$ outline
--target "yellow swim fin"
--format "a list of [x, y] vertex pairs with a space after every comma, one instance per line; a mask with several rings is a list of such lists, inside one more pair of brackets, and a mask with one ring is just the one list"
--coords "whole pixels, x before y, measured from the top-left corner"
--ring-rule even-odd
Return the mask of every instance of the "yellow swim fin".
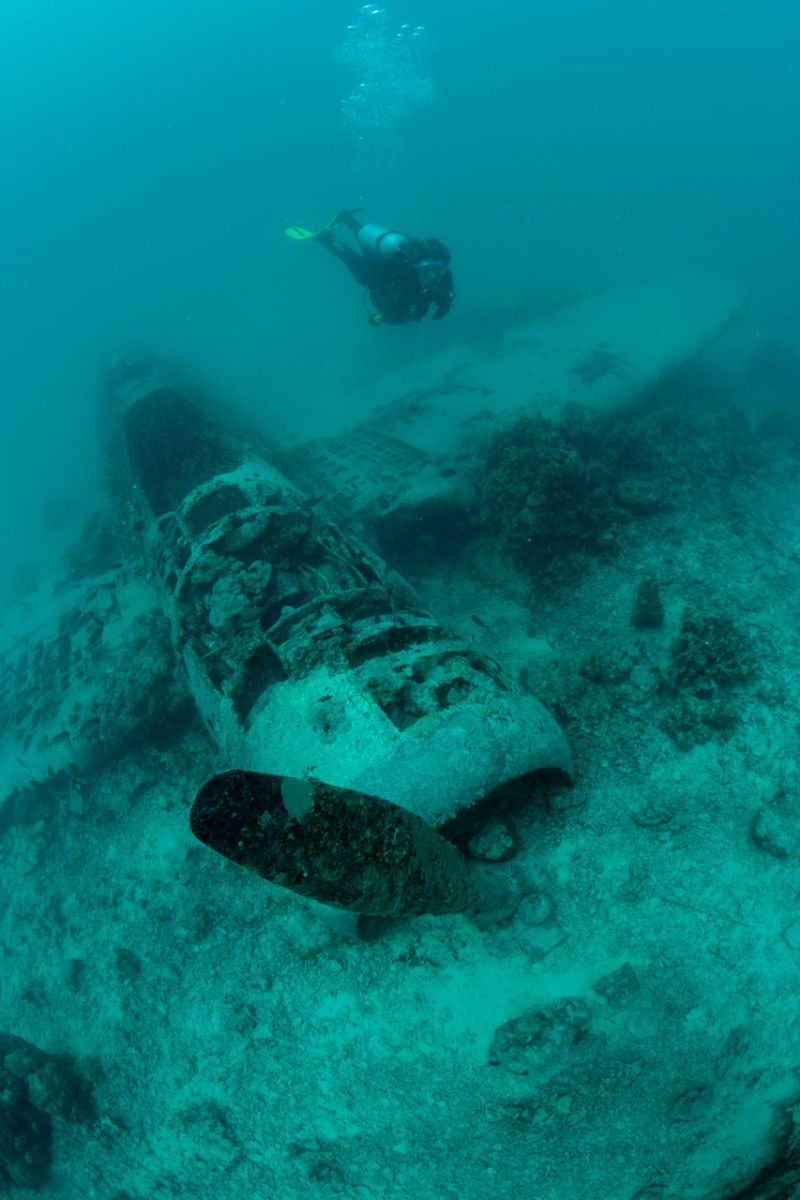
[[293, 240], [302, 241], [315, 238], [316, 234], [311, 231], [295, 225], [291, 225], [286, 228], [285, 232], [288, 237]]
[[312, 240], [319, 237], [321, 234], [331, 232], [335, 227], [339, 219], [339, 213], [334, 218], [325, 225], [322, 230], [315, 232], [310, 231], [302, 227], [295, 225], [291, 225], [286, 228], [285, 233], [290, 239], [299, 241]]

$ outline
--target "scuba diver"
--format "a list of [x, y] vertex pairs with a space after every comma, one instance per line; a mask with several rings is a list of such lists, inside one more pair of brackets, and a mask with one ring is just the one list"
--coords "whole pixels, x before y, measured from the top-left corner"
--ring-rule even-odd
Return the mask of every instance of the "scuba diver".
[[[354, 215], [361, 210], [343, 210], [317, 234], [292, 225], [285, 232], [295, 240], [314, 240], [343, 262], [354, 278], [367, 292], [375, 311], [369, 315], [370, 325], [401, 324], [421, 320], [433, 305], [433, 320], [442, 319], [449, 311], [454, 298], [452, 273], [449, 268], [450, 253], [438, 239], [417, 240], [401, 232], [386, 229], [374, 224], [361, 224]], [[333, 233], [337, 225], [345, 225], [353, 234], [358, 246], [356, 251]]]

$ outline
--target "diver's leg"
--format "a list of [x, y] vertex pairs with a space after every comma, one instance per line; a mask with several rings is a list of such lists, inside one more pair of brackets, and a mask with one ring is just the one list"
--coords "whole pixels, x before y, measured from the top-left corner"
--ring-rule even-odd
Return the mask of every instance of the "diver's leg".
[[357, 219], [356, 215], [362, 209], [341, 209], [334, 221], [337, 224], [343, 224], [347, 226], [356, 237], [363, 223]]
[[369, 270], [368, 265], [363, 255], [347, 246], [332, 234], [328, 229], [319, 234], [315, 239], [327, 250], [343, 262], [358, 284], [365, 287], [369, 285]]

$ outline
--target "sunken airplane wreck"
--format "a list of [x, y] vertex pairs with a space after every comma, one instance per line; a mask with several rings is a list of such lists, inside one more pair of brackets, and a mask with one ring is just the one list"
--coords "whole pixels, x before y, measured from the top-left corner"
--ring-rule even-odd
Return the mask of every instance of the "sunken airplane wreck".
[[[406, 583], [353, 529], [354, 516], [390, 556], [395, 532], [436, 511], [448, 524], [468, 493], [475, 455], [490, 434], [530, 407], [555, 416], [572, 400], [606, 411], [625, 406], [669, 369], [697, 353], [732, 319], [742, 299], [737, 291], [701, 280], [673, 280], [599, 295], [510, 334], [504, 355], [481, 358], [471, 350], [417, 365], [388, 384], [391, 403], [364, 402], [365, 420], [333, 436], [305, 444], [283, 474], [235, 423], [146, 363], [120, 361], [109, 374], [106, 402], [116, 433], [109, 456], [112, 499], [126, 551], [103, 547], [101, 532], [76, 547], [68, 561], [68, 577], [15, 623], [15, 640], [0, 653], [0, 827], [37, 822], [54, 802], [80, 810], [83, 783], [138, 744], [176, 743], [198, 713], [215, 744], [219, 771], [200, 789], [190, 816], [193, 832], [207, 845], [317, 904], [345, 930], [355, 930], [360, 914], [384, 916], [503, 907], [500, 869], [469, 867], [454, 842], [509, 799], [524, 799], [537, 772], [571, 773], [570, 753], [560, 728], [537, 700], [514, 687], [497, 664], [441, 627]], [[534, 390], [525, 401], [511, 379], [529, 379]]]
[[136, 745], [178, 739], [198, 714], [218, 751], [219, 772], [200, 789], [190, 814], [191, 830], [206, 845], [302, 896], [341, 932], [356, 933], [360, 915], [381, 917], [474, 910], [502, 911], [515, 898], [503, 873], [468, 863], [451, 839], [470, 831], [488, 810], [527, 794], [538, 771], [571, 776], [570, 752], [560, 727], [537, 699], [515, 687], [495, 662], [441, 627], [404, 580], [353, 533], [316, 509], [291, 481], [205, 403], [170, 385], [157, 367], [122, 361], [109, 373], [107, 405], [115, 411], [108, 481], [128, 554], [111, 565], [73, 555], [72, 568], [81, 578], [29, 613], [30, 622], [0, 659], [0, 715], [6, 738], [0, 832], [12, 823], [33, 824], [56, 802], [80, 812], [82, 784]]
[[194, 835], [215, 850], [315, 902], [358, 915], [391, 916], [502, 907], [500, 880], [468, 867], [447, 835], [544, 769], [570, 776], [570, 755], [563, 733], [538, 700], [514, 687], [495, 662], [446, 632], [420, 604], [409, 585], [358, 538], [314, 509], [294, 484], [181, 393], [144, 368], [119, 368], [111, 386], [119, 412], [133, 521], [197, 709], [228, 768], [199, 791], [189, 818]]

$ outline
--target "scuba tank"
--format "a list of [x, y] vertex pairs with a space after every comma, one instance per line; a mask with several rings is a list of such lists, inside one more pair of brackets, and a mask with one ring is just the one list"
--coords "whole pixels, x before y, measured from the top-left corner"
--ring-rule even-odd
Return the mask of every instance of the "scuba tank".
[[377, 256], [384, 259], [390, 260], [404, 253], [412, 245], [412, 239], [407, 235], [398, 231], [390, 230], [375, 224], [367, 224], [360, 227], [357, 234], [357, 241], [365, 254]]

